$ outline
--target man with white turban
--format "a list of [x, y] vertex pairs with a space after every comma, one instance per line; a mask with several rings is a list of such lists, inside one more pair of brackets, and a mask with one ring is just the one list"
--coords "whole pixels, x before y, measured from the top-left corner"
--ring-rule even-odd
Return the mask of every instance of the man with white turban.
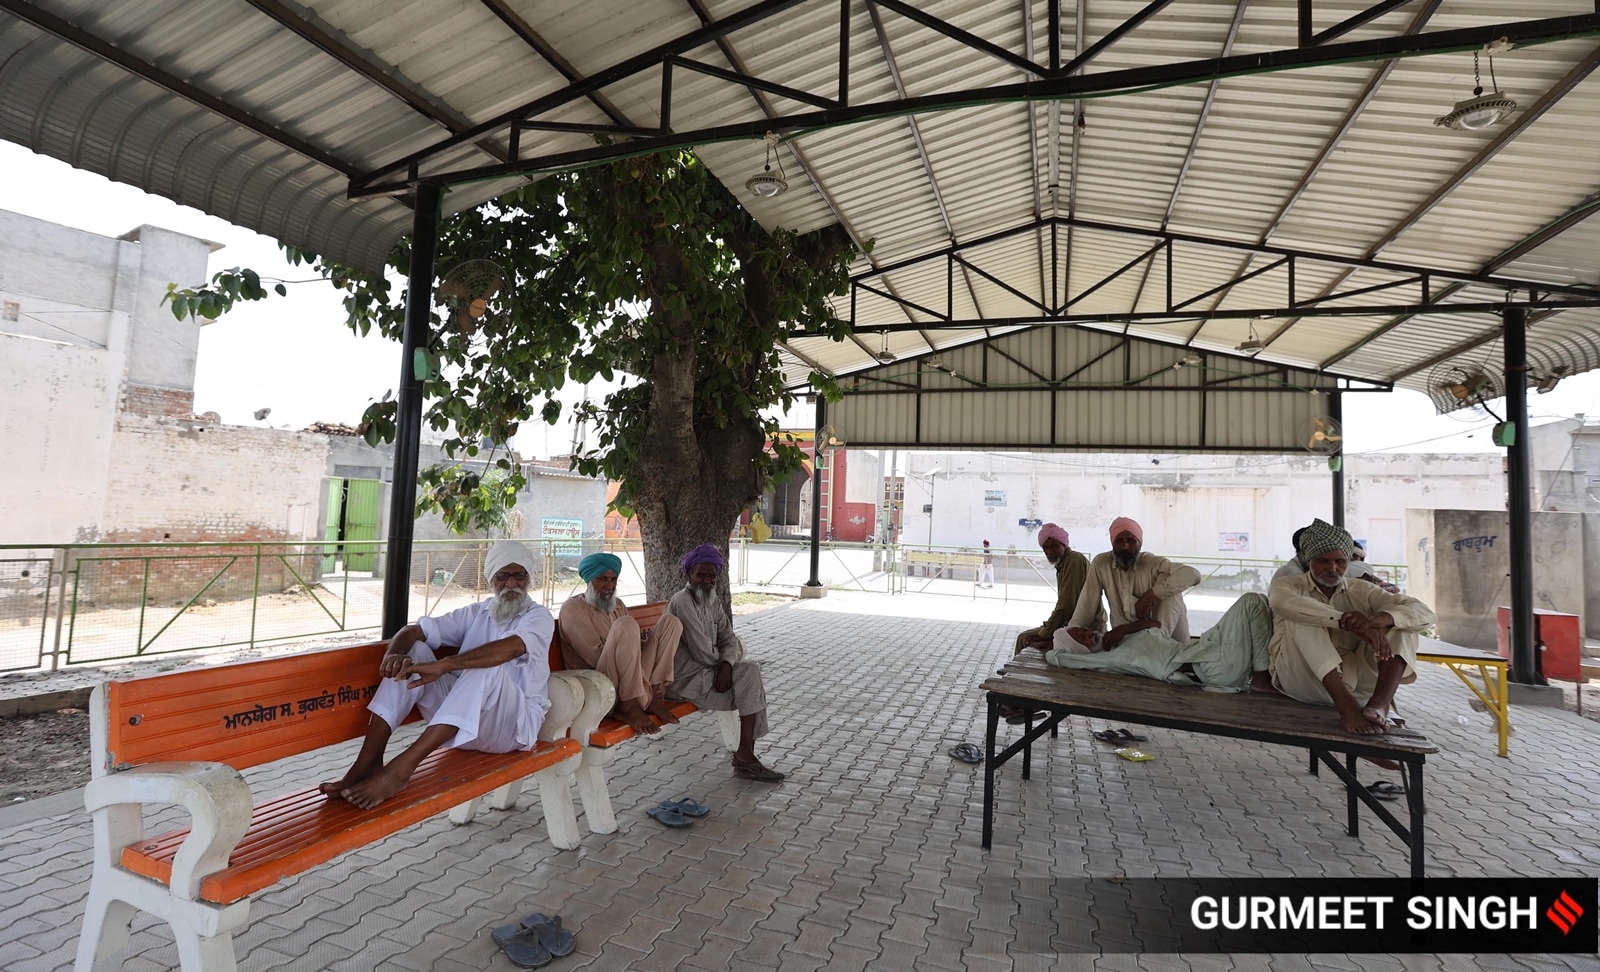
[[740, 738], [732, 759], [735, 774], [760, 782], [781, 782], [785, 775], [762, 764], [754, 752], [754, 741], [768, 731], [764, 687], [759, 665], [746, 659], [743, 643], [733, 632], [731, 620], [715, 588], [725, 562], [717, 546], [706, 542], [683, 556], [680, 566], [687, 584], [669, 599], [665, 613], [682, 621], [683, 631], [674, 665], [675, 678], [668, 690], [668, 697], [690, 701], [701, 709], [739, 712]]
[[1127, 635], [1154, 627], [1181, 646], [1191, 638], [1183, 592], [1201, 582], [1198, 570], [1142, 550], [1143, 530], [1132, 518], [1118, 517], [1109, 528], [1112, 550], [1098, 555], [1091, 563], [1077, 605], [1067, 626], [1072, 639], [1086, 647], [1096, 646], [1096, 638], [1089, 626], [1101, 608], [1102, 593], [1109, 604], [1110, 628], [1094, 650], [1114, 650]]
[[661, 732], [652, 715], [667, 725], [678, 721], [666, 703], [664, 692], [673, 677], [673, 664], [683, 626], [677, 618], [664, 615], [650, 632], [643, 632], [615, 593], [622, 562], [615, 554], [600, 552], [583, 557], [577, 571], [588, 587], [567, 600], [559, 611], [561, 652], [566, 668], [597, 670], [611, 681], [618, 695], [614, 714], [638, 733], [653, 734]]
[[[539, 729], [550, 704], [547, 694], [549, 675], [548, 652], [555, 625], [551, 614], [526, 594], [537, 561], [530, 550], [518, 541], [502, 540], [491, 546], [483, 565], [495, 595], [437, 617], [425, 616], [394, 634], [379, 665], [380, 685], [368, 708], [372, 715], [363, 745], [352, 767], [341, 779], [322, 784], [320, 790], [368, 810], [401, 791], [424, 758], [439, 748], [458, 748], [493, 753], [530, 750], [537, 745]], [[394, 728], [403, 723], [416, 707], [428, 725], [413, 743], [386, 764], [383, 757]]]
[[[1071, 549], [1068, 532], [1055, 523], [1046, 523], [1040, 528], [1037, 540], [1048, 562], [1054, 567], [1056, 574], [1057, 599], [1053, 610], [1041, 626], [1022, 631], [1015, 640], [1015, 654], [1029, 647], [1048, 649], [1055, 632], [1067, 624], [1079, 599], [1089, 568], [1089, 562], [1083, 553]], [[1104, 630], [1105, 616], [1103, 611], [1097, 611], [1092, 619], [1095, 632]]]
[[1353, 542], [1347, 531], [1318, 519], [1303, 533], [1298, 548], [1308, 568], [1305, 574], [1278, 578], [1272, 585], [1268, 597], [1275, 619], [1270, 651], [1273, 682], [1283, 693], [1304, 702], [1335, 706], [1346, 731], [1360, 735], [1383, 734], [1392, 724], [1390, 717], [1397, 686], [1414, 681], [1419, 632], [1435, 621], [1435, 613], [1419, 600], [1369, 583], [1350, 584], [1345, 577]]

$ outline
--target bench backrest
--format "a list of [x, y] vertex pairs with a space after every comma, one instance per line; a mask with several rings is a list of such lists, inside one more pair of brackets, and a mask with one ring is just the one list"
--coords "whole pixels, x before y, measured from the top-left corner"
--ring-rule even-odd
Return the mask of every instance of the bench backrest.
[[[628, 613], [639, 625], [641, 630], [648, 631], [656, 625], [664, 613], [666, 602], [655, 602], [627, 609]], [[550, 645], [549, 664], [551, 672], [566, 670], [561, 651], [560, 630], [558, 622]]]
[[100, 688], [106, 702], [106, 754], [109, 765], [96, 768], [96, 772], [153, 762], [195, 760], [220, 762], [242, 769], [365, 735], [370, 716], [365, 708], [379, 684], [378, 666], [388, 642], [378, 643], [110, 681]]

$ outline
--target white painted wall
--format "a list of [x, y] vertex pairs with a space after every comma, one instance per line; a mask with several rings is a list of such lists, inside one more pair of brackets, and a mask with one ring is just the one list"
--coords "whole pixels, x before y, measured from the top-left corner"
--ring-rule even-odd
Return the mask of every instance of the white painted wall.
[[[1249, 534], [1249, 547], [1236, 556], [1282, 560], [1291, 555], [1290, 535], [1314, 517], [1331, 517], [1331, 476], [1322, 458], [1269, 456], [1164, 456], [1152, 464], [1151, 457], [1125, 454], [1016, 456], [990, 453], [920, 453], [911, 455], [905, 495], [903, 540], [923, 544], [929, 535], [929, 517], [921, 511], [929, 496], [928, 469], [939, 468], [933, 482], [933, 543], [937, 546], [975, 546], [987, 538], [997, 547], [1035, 547], [1035, 531], [1018, 525], [1019, 518], [1059, 522], [1073, 536], [1073, 546], [1092, 554], [1109, 548], [1108, 527], [1115, 516], [1133, 516], [1145, 529], [1147, 550], [1166, 553], [1228, 557], [1220, 534]], [[1503, 510], [1504, 486], [1500, 455], [1374, 455], [1348, 457], [1346, 522], [1356, 536], [1369, 541], [1369, 560], [1386, 563], [1405, 563], [1404, 511], [1410, 507]], [[989, 504], [997, 492], [1004, 494], [1004, 506]]]

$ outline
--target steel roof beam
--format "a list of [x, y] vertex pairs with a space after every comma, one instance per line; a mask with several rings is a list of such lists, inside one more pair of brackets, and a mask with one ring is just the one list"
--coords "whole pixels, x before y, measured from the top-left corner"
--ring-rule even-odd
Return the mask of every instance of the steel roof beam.
[[1330, 28], [1312, 35], [1307, 46], [1314, 46], [1322, 44], [1356, 29], [1392, 10], [1412, 1], [1410, 0], [1382, 0], [1366, 10], [1352, 16]]
[[[506, 26], [570, 83], [583, 80], [581, 74], [519, 14], [504, 0], [479, 0], [482, 4], [494, 13]], [[597, 91], [587, 93], [588, 99], [618, 126], [632, 128], [632, 124], [624, 113]]]
[[1024, 72], [1043, 78], [1049, 73], [1046, 68], [1032, 61], [949, 23], [899, 0], [868, 0], [868, 6], [879, 4], [921, 25], [953, 39], [965, 46], [1018, 68]]
[[[1268, 73], [1346, 61], [1382, 60], [1473, 49], [1501, 37], [1524, 45], [1600, 34], [1600, 13], [1478, 26], [1404, 36], [1378, 38], [1307, 49], [1298, 48], [1134, 68], [844, 106], [790, 115], [776, 115], [643, 139], [620, 145], [604, 145], [559, 152], [515, 163], [422, 174], [421, 164], [437, 155], [644, 70], [658, 66], [667, 55], [718, 39], [801, 0], [769, 0], [585, 80], [374, 170], [351, 182], [352, 197], [390, 194], [421, 178], [448, 183], [559, 170], [629, 156], [716, 142], [764, 137], [767, 131], [791, 132], [1005, 101], [1073, 100], [1250, 74]], [[406, 173], [399, 183], [382, 181], [398, 173]]]
[[1146, 6], [1112, 30], [1094, 44], [1077, 55], [1056, 73], [1062, 75], [1069, 75], [1079, 70], [1132, 30], [1170, 4], [1173, 0], [1151, 0]]
[[235, 123], [255, 134], [337, 171], [351, 179], [360, 178], [356, 166], [231, 104], [92, 34], [26, 0], [0, 0], [0, 8], [38, 29], [56, 37], [105, 62], [116, 65], [132, 75], [164, 89], [196, 106]]
[[[1409, 213], [1398, 221], [1381, 237], [1366, 250], [1365, 257], [1370, 260], [1423, 218], [1441, 201], [1486, 164], [1600, 66], [1600, 47], [1596, 47], [1531, 106], [1502, 128], [1489, 143], [1448, 177]], [[1291, 318], [1263, 342], [1263, 347], [1269, 347], [1299, 321]], [[1337, 288], [1354, 270], [1342, 273], [1327, 285], [1320, 297]]]

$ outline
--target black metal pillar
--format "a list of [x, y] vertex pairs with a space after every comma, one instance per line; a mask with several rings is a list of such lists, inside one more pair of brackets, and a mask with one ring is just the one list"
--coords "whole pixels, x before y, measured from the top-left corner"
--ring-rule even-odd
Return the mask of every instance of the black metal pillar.
[[382, 630], [383, 637], [390, 638], [411, 620], [409, 603], [422, 407], [422, 382], [415, 372], [415, 353], [426, 345], [430, 324], [431, 301], [442, 190], [437, 183], [419, 183], [415, 199], [403, 337], [402, 362], [397, 403], [394, 468], [389, 507], [389, 530], [385, 566]]
[[[1343, 466], [1344, 457], [1341, 441], [1341, 449], [1329, 457], [1332, 474], [1332, 523], [1341, 528], [1345, 526], [1346, 504], [1346, 493], [1345, 472]], [[1328, 410], [1330, 419], [1337, 425], [1342, 427], [1342, 401], [1341, 392], [1334, 391], [1329, 394]]]
[[819, 392], [816, 397], [816, 433], [813, 443], [812, 505], [810, 555], [810, 574], [806, 586], [815, 588], [822, 586], [819, 578], [820, 562], [822, 496], [822, 480], [824, 469], [824, 455], [822, 451], [822, 431], [826, 422], [826, 400]]
[[1533, 615], [1531, 488], [1531, 465], [1527, 418], [1526, 307], [1508, 306], [1502, 310], [1507, 420], [1513, 436], [1507, 459], [1510, 565], [1510, 631], [1511, 653], [1510, 677], [1513, 682], [1532, 684], [1540, 682], [1535, 655]]

